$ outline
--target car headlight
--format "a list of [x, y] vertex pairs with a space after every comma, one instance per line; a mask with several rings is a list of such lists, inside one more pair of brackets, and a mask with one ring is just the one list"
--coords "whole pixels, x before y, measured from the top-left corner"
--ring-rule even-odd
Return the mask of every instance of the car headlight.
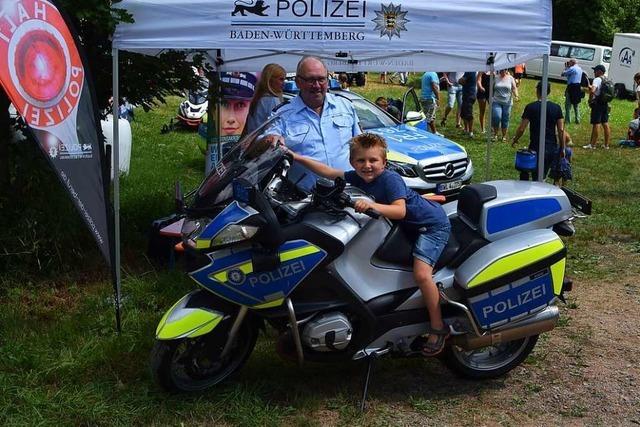
[[388, 160], [387, 164], [389, 168], [404, 177], [412, 178], [416, 178], [419, 176], [415, 170], [414, 165], [407, 163], [398, 161], [394, 161]]

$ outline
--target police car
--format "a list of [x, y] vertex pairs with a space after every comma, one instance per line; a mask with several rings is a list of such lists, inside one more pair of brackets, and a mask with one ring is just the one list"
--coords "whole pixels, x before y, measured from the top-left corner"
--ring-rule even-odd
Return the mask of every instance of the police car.
[[[330, 93], [343, 97], [351, 101], [357, 113], [362, 130], [379, 134], [385, 138], [389, 146], [388, 161], [388, 168], [400, 174], [408, 186], [420, 193], [434, 193], [449, 196], [456, 195], [462, 186], [470, 182], [474, 172], [473, 165], [465, 149], [460, 145], [450, 140], [427, 131], [425, 122], [417, 96], [413, 88], [408, 90], [403, 99], [403, 112], [404, 122], [399, 121], [362, 96], [353, 92], [336, 89], [332, 86]], [[290, 99], [297, 94], [297, 89], [294, 81], [286, 81], [284, 99]]]

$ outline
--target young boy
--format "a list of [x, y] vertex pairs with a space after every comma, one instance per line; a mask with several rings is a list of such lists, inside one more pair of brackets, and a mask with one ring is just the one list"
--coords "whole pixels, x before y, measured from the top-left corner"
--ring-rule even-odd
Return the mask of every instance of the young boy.
[[561, 187], [565, 185], [568, 181], [572, 180], [572, 169], [571, 165], [573, 157], [573, 150], [568, 146], [573, 145], [571, 136], [568, 131], [564, 130], [564, 156], [560, 156], [560, 148], [557, 155], [552, 164], [549, 175], [553, 180], [553, 184]]
[[640, 108], [635, 108], [633, 114], [633, 120], [630, 121], [628, 127], [627, 140], [620, 140], [619, 144], [622, 146], [634, 147], [640, 147]]
[[439, 291], [432, 277], [433, 268], [448, 240], [450, 229], [449, 220], [441, 206], [434, 202], [426, 200], [412, 190], [407, 188], [400, 175], [385, 168], [387, 147], [386, 141], [381, 136], [371, 133], [364, 133], [353, 138], [350, 142], [350, 163], [354, 170], [345, 172], [330, 167], [307, 157], [291, 152], [294, 160], [317, 174], [330, 179], [342, 177], [349, 183], [372, 195], [377, 202], [371, 202], [360, 199], [355, 202], [355, 210], [362, 213], [371, 207], [387, 218], [394, 220], [418, 234], [413, 251], [414, 260], [413, 271], [415, 281], [421, 289], [430, 320], [430, 328], [422, 343], [422, 354], [427, 357], [435, 356], [443, 350], [445, 341], [449, 334], [449, 329], [442, 321], [439, 299]]

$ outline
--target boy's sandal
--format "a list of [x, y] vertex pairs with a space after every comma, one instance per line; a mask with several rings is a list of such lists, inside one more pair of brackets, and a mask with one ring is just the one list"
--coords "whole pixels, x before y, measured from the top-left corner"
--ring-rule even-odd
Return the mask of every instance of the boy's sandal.
[[[428, 328], [427, 334], [420, 336], [423, 340], [421, 348], [421, 354], [425, 357], [433, 357], [439, 354], [443, 351], [445, 344], [446, 339], [449, 337], [450, 333], [449, 327], [445, 325], [444, 329], [436, 329]], [[431, 344], [428, 339], [431, 334], [437, 336], [437, 340]]]

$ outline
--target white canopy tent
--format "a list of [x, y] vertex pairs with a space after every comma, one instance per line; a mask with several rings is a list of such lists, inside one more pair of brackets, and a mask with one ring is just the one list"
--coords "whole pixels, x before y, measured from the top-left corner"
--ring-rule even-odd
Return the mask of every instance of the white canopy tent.
[[[259, 71], [266, 63], [277, 62], [289, 71], [295, 70], [297, 62], [303, 55], [314, 55], [323, 59], [330, 70], [348, 71], [465, 71], [509, 68], [535, 57], [543, 56], [543, 94], [546, 94], [548, 56], [551, 42], [552, 18], [551, 0], [513, 0], [507, 3], [501, 0], [406, 0], [398, 3], [374, 0], [219, 0], [124, 0], [114, 6], [132, 14], [135, 23], [118, 25], [113, 40], [113, 98], [118, 101], [118, 49], [152, 55], [169, 49], [205, 52], [219, 71]], [[116, 218], [116, 265], [120, 264], [119, 243], [119, 181], [115, 173], [114, 186], [114, 206]], [[118, 128], [114, 125], [114, 163], [118, 164]], [[546, 96], [543, 96], [541, 130], [546, 122]], [[538, 158], [539, 177], [543, 174], [543, 158], [540, 154]], [[544, 152], [544, 132], [541, 133], [539, 154]], [[489, 164], [489, 142], [487, 148], [487, 169]]]
[[[507, 4], [498, 0], [450, 0], [443, 2], [424, 0], [408, 0], [398, 4], [376, 0], [238, 0], [132, 0], [124, 0], [116, 6], [132, 13], [135, 23], [118, 25], [113, 42], [114, 48], [148, 54], [155, 54], [165, 49], [213, 51], [224, 60], [221, 71], [256, 71], [267, 62], [276, 62], [288, 69], [294, 68], [302, 54], [314, 54], [324, 58], [330, 68], [348, 66], [347, 71], [426, 71], [464, 71], [485, 69], [488, 52], [496, 52], [495, 68], [506, 68], [549, 52], [551, 36], [551, 0], [514, 0]], [[252, 13], [241, 6], [249, 3], [264, 4]]]

